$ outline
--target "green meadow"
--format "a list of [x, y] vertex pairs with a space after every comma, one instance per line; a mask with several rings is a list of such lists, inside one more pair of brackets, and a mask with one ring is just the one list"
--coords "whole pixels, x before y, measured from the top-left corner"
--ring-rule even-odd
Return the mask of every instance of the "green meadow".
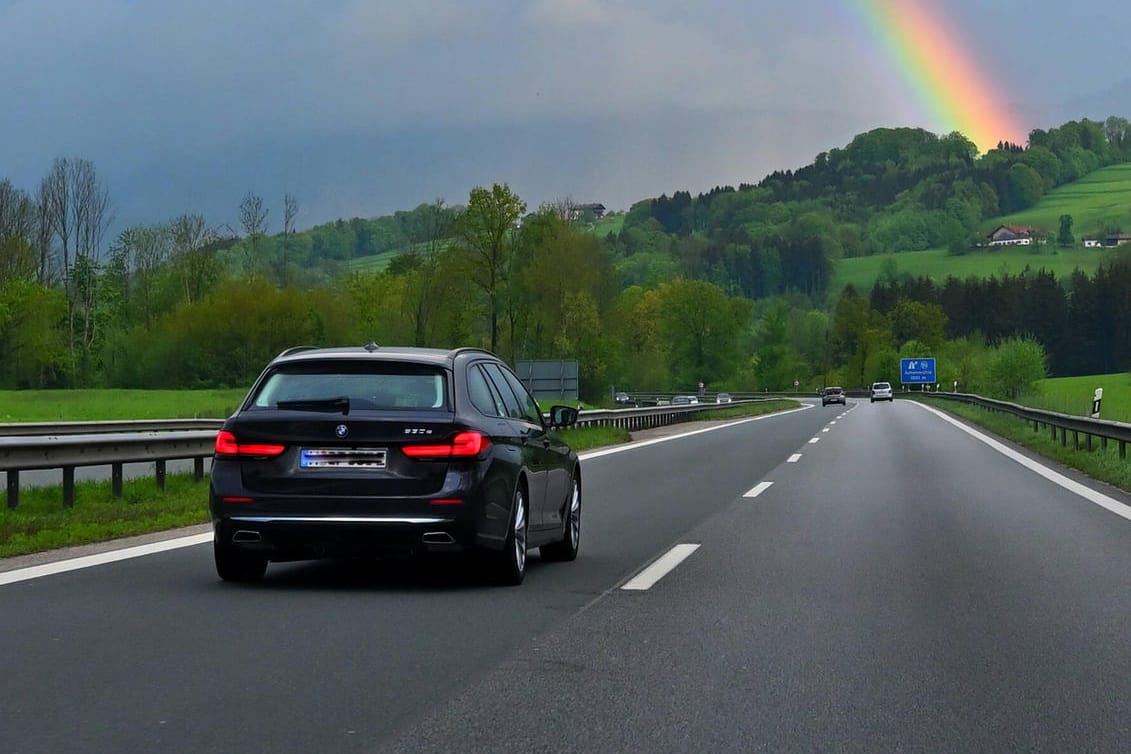
[[1030, 247], [978, 248], [960, 256], [953, 256], [943, 249], [939, 249], [843, 259], [836, 262], [830, 291], [837, 297], [845, 285], [852, 284], [858, 292], [868, 292], [880, 277], [927, 276], [940, 285], [950, 276], [962, 279], [969, 277], [987, 278], [991, 276], [1017, 275], [1028, 267], [1035, 272], [1043, 268], [1051, 271], [1059, 278], [1069, 277], [1076, 268], [1090, 274], [1095, 271], [1102, 260], [1111, 256], [1112, 251], [1107, 249], [1059, 249], [1047, 246]]
[[1039, 382], [1037, 395], [1026, 396], [1023, 402], [1032, 407], [1074, 415], [1089, 415], [1095, 388], [1104, 389], [1100, 418], [1114, 421], [1131, 422], [1131, 373], [1124, 373], [1046, 379]]
[[247, 388], [222, 390], [159, 390], [98, 389], [80, 390], [0, 390], [0, 422], [112, 421], [117, 420], [199, 418], [227, 418], [245, 397]]
[[625, 213], [610, 213], [605, 215], [592, 224], [591, 229], [592, 233], [603, 238], [610, 233], [619, 234], [623, 228], [625, 217]]
[[344, 269], [349, 273], [370, 273], [381, 272], [385, 270], [393, 258], [400, 254], [404, 250], [398, 249], [394, 249], [380, 254], [358, 257], [349, 260], [344, 263]]

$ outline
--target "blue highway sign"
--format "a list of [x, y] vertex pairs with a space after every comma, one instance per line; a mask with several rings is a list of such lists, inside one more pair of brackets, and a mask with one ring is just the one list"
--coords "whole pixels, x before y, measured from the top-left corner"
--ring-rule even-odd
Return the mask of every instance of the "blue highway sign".
[[918, 359], [901, 359], [901, 384], [932, 384], [936, 382], [936, 367], [934, 358], [922, 358]]

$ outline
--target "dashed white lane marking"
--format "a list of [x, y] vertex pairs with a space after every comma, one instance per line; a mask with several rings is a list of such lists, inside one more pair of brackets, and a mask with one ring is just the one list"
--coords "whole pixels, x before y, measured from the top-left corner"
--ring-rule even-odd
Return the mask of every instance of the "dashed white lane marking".
[[837, 424], [837, 420], [834, 420], [829, 422], [830, 426], [835, 425]]
[[820, 438], [818, 437], [814, 437], [809, 440], [809, 444], [815, 444], [819, 442]]
[[830, 430], [829, 426], [825, 428], [822, 428], [822, 433], [828, 433]]
[[744, 494], [744, 498], [755, 498], [761, 494], [770, 487], [772, 486], [773, 482], [763, 481], [758, 484]]
[[787, 459], [787, 463], [796, 463], [802, 458], [802, 454], [796, 453], [792, 455]]
[[579, 454], [580, 460], [588, 460], [614, 454], [633, 450], [665, 442], [676, 440], [695, 435], [724, 429], [752, 422], [766, 420], [784, 416], [813, 408], [812, 404], [802, 404], [801, 408], [737, 420], [733, 422], [662, 437], [628, 443], [612, 447], [586, 452]]
[[649, 589], [701, 546], [697, 544], [677, 544], [667, 552], [622, 586], [622, 590], [644, 591]]
[[203, 534], [199, 534], [76, 558], [4, 572], [0, 572], [0, 586], [27, 580], [153, 554], [212, 542], [213, 535], [210, 531]]
[[948, 415], [932, 407], [924, 405], [918, 401], [911, 401], [911, 403], [929, 411], [995, 450], [1048, 480], [1077, 495], [1126, 519], [1131, 520], [1131, 507], [1113, 498], [1073, 480], [1014, 450], [994, 439], [954, 419]]

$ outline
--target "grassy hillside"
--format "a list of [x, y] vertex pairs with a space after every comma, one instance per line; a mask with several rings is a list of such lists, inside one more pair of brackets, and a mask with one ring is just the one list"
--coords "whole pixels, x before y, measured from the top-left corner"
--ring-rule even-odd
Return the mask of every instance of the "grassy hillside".
[[403, 251], [399, 249], [394, 250], [375, 255], [365, 256], [355, 258], [348, 261], [344, 264], [344, 268], [350, 273], [357, 272], [381, 272], [386, 268], [391, 260]]
[[1101, 260], [1111, 255], [1112, 251], [1101, 249], [1057, 249], [1045, 246], [1036, 248], [1012, 247], [973, 250], [963, 256], [953, 256], [941, 249], [838, 260], [830, 290], [835, 297], [849, 282], [860, 292], [869, 291], [879, 277], [893, 275], [927, 276], [940, 284], [950, 275], [961, 279], [972, 276], [981, 278], [1021, 273], [1027, 265], [1034, 270], [1042, 268], [1051, 270], [1059, 277], [1069, 276], [1077, 267], [1090, 274], [1096, 270]]
[[1033, 247], [1012, 247], [972, 250], [963, 256], [952, 256], [940, 249], [839, 260], [830, 289], [834, 297], [849, 283], [859, 291], [868, 291], [882, 275], [926, 276], [940, 283], [950, 276], [961, 278], [1021, 273], [1027, 265], [1034, 270], [1044, 268], [1052, 271], [1059, 277], [1068, 276], [1077, 268], [1091, 275], [1103, 259], [1111, 255], [1111, 250], [1082, 248], [1083, 235], [1098, 234], [1104, 226], [1116, 225], [1131, 232], [1131, 162], [1100, 169], [1080, 180], [1052, 190], [1035, 206], [1025, 211], [984, 221], [981, 229], [987, 232], [1003, 224], [1030, 225], [1054, 232], [1059, 229], [1059, 217], [1064, 214], [1072, 215], [1077, 247], [1064, 249], [1047, 246]]
[[1099, 169], [1078, 181], [1057, 188], [1050, 192], [1035, 207], [983, 223], [983, 230], [989, 231], [1001, 224], [1033, 225], [1055, 233], [1059, 228], [1059, 219], [1062, 214], [1073, 216], [1073, 233], [1079, 244], [1082, 236], [1099, 233], [1105, 225], [1117, 225], [1125, 232], [1131, 231], [1131, 162]]

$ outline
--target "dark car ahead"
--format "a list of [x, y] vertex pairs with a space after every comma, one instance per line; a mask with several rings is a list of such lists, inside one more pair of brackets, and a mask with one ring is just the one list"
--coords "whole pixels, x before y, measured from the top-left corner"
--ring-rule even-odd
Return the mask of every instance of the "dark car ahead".
[[473, 552], [484, 554], [503, 583], [518, 584], [524, 579], [528, 548], [540, 547], [543, 560], [574, 560], [579, 545], [582, 485], [579, 458], [554, 430], [576, 422], [577, 409], [554, 405], [547, 423], [529, 392], [504, 362], [487, 351], [379, 347], [372, 343], [365, 347], [323, 349], [295, 348], [283, 352], [266, 367], [242, 404], [219, 431], [212, 468], [210, 500], [217, 573], [224, 580], [247, 581], [262, 579], [268, 562], [384, 553]]
[[846, 405], [846, 397], [842, 387], [826, 387], [822, 394], [822, 406], [826, 406], [832, 403], [838, 403], [842, 405]]

